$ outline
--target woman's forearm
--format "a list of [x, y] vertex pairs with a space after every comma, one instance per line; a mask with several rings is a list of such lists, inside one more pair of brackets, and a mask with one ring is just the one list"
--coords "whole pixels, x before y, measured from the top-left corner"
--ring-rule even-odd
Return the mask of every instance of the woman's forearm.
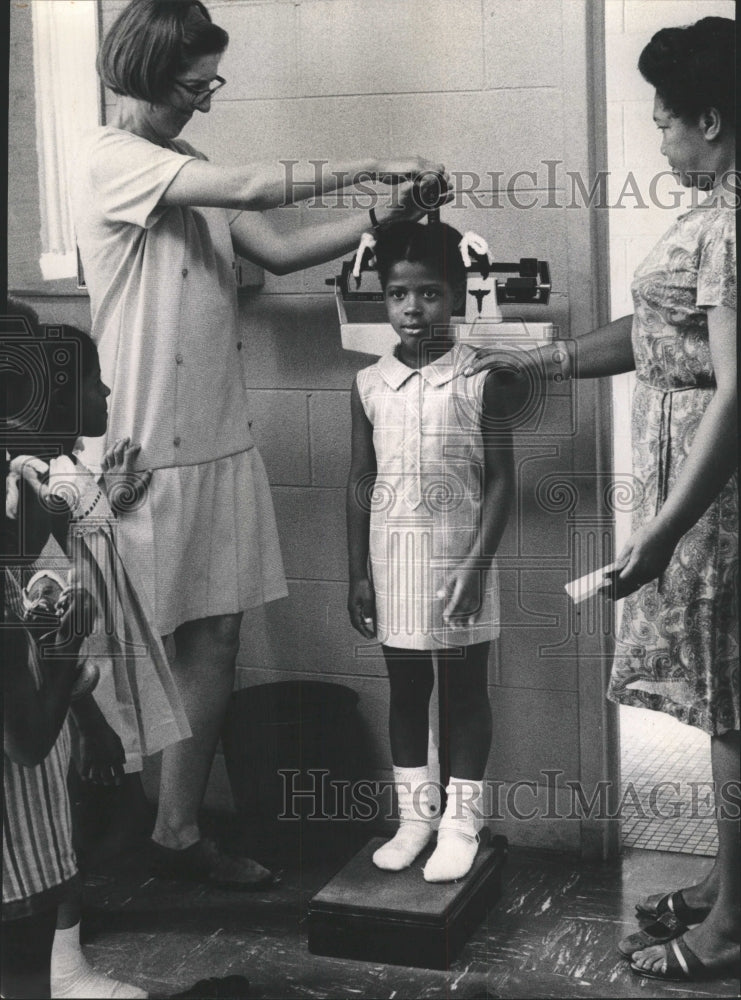
[[277, 165], [261, 164], [254, 166], [244, 191], [245, 201], [241, 208], [262, 210], [281, 206], [332, 193], [354, 185], [376, 179], [380, 171], [380, 162], [374, 158], [330, 164], [323, 160], [282, 160]]
[[196, 159], [187, 162], [174, 178], [162, 196], [162, 204], [232, 208], [253, 211], [267, 210], [336, 191], [357, 181], [368, 180], [377, 175], [380, 169], [379, 161], [373, 158], [363, 160], [329, 164], [324, 161], [288, 160], [271, 163], [254, 163], [227, 167]]
[[327, 262], [355, 249], [363, 232], [369, 228], [370, 222], [366, 213], [354, 213], [348, 217], [342, 217], [335, 222], [305, 227], [286, 233], [279, 232], [261, 214], [245, 213], [232, 224], [231, 231], [235, 249], [244, 257], [278, 275], [287, 274], [311, 266]]
[[[577, 338], [563, 342], [570, 355], [570, 377], [581, 379], [612, 376], [634, 370], [635, 366], [631, 337], [633, 318], [632, 314], [620, 318]], [[542, 348], [541, 353], [544, 359], [544, 364], [553, 376], [561, 370], [548, 348]]]
[[674, 540], [680, 539], [704, 513], [723, 488], [737, 466], [737, 403], [735, 390], [727, 386], [722, 392], [718, 390], [706, 409], [698, 427], [689, 453], [673, 486], [656, 518], [656, 525]]

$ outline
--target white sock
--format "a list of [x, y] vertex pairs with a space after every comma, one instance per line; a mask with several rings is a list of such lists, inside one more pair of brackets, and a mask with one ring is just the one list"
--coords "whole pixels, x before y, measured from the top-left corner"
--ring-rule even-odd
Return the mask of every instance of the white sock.
[[80, 945], [80, 923], [70, 928], [56, 930], [53, 943], [51, 958], [51, 998], [74, 998], [74, 1000], [107, 1000], [107, 998], [146, 998], [148, 993], [136, 987], [116, 980], [99, 973], [88, 964]]
[[379, 868], [390, 871], [399, 871], [410, 866], [432, 837], [432, 820], [435, 814], [434, 809], [430, 805], [429, 771], [427, 766], [414, 768], [393, 767], [399, 811], [400, 825], [395, 837], [375, 851], [372, 861]]
[[429, 882], [445, 882], [463, 878], [470, 871], [478, 849], [478, 831], [483, 827], [483, 820], [480, 815], [483, 792], [483, 782], [452, 778], [446, 790], [448, 797], [446, 808], [440, 823], [436, 848], [424, 868], [424, 879]]

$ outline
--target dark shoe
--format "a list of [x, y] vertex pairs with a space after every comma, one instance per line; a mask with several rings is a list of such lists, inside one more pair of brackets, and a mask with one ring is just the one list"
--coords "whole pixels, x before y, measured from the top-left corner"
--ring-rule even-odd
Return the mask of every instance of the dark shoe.
[[701, 923], [710, 914], [710, 907], [692, 907], [687, 905], [684, 899], [682, 890], [678, 890], [664, 895], [653, 909], [646, 907], [639, 903], [635, 908], [638, 916], [660, 918], [666, 914], [672, 915], [685, 925]]
[[221, 978], [211, 978], [199, 981], [185, 991], [170, 995], [174, 998], [191, 998], [191, 1000], [220, 1000], [228, 998], [249, 998], [249, 981], [243, 976], [233, 975]]
[[245, 891], [252, 891], [266, 888], [276, 883], [275, 877], [269, 870], [250, 858], [222, 854], [214, 842], [205, 838], [184, 849], [173, 849], [164, 847], [153, 841], [150, 842], [150, 869], [154, 875], [167, 879], [190, 881], [209, 884], [215, 887]]
[[631, 962], [630, 967], [633, 972], [646, 978], [658, 980], [686, 982], [699, 982], [704, 980], [721, 978], [728, 972], [737, 972], [739, 963], [730, 963], [720, 968], [711, 968], [705, 965], [692, 951], [683, 937], [679, 937], [664, 945], [666, 957], [666, 966], [665, 971], [647, 971], [637, 966]]
[[617, 945], [617, 949], [624, 957], [629, 958], [636, 952], [648, 947], [665, 943], [681, 936], [688, 929], [686, 925], [682, 923], [672, 914], [664, 914], [664, 915], [640, 930], [622, 939]]

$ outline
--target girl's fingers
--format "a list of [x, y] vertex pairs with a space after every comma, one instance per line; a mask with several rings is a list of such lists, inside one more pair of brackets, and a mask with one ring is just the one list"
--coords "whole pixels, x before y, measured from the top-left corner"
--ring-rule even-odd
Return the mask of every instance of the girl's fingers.
[[129, 472], [133, 471], [134, 462], [141, 450], [141, 444], [132, 444], [125, 448], [123, 461], [124, 471]]

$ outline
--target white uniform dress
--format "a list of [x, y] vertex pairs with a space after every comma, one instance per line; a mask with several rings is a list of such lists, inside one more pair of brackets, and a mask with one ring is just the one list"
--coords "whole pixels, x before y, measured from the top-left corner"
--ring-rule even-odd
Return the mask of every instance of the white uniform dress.
[[249, 427], [242, 344], [238, 327], [234, 254], [228, 225], [232, 214], [223, 209], [161, 206], [161, 196], [184, 165], [202, 155], [180, 139], [164, 148], [123, 130], [104, 125], [86, 134], [81, 141], [73, 200], [77, 236], [90, 296], [94, 338], [98, 344], [103, 378], [111, 387], [107, 439], [86, 442], [86, 462], [96, 463], [105, 444], [126, 436], [142, 444], [139, 469], [155, 469], [146, 503], [119, 519], [119, 543], [126, 565], [136, 566], [160, 633], [167, 634], [186, 621], [236, 612], [285, 596], [287, 592], [267, 477]]
[[370, 560], [376, 603], [378, 641], [393, 647], [430, 650], [475, 644], [496, 638], [499, 633], [499, 596], [495, 563], [483, 572], [483, 600], [473, 624], [462, 627], [445, 625], [442, 616], [445, 600], [437, 596], [447, 578], [464, 557], [474, 552], [480, 533], [480, 517], [483, 494], [484, 451], [481, 423], [486, 372], [468, 378], [461, 373], [475, 353], [470, 347], [457, 343], [447, 354], [420, 369], [408, 368], [392, 353], [357, 374], [360, 400], [373, 427], [373, 441], [377, 463], [377, 475], [371, 497]]

